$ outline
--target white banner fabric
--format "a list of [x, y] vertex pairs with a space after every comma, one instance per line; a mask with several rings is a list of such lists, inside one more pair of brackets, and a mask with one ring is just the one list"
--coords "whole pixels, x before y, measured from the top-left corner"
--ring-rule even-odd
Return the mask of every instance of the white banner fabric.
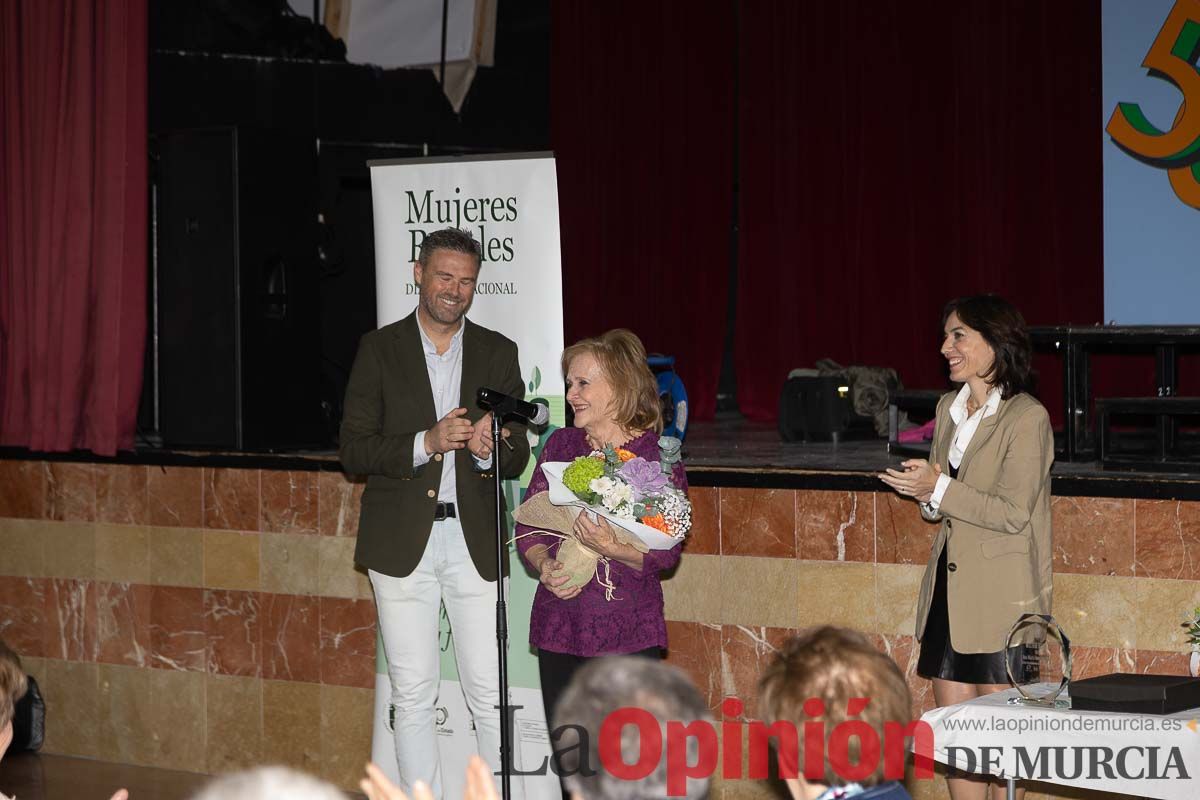
[[[404, 317], [415, 309], [419, 293], [413, 281], [413, 263], [426, 233], [451, 226], [469, 230], [482, 245], [483, 259], [469, 318], [516, 341], [528, 399], [544, 399], [551, 408], [551, 424], [540, 436], [530, 434], [533, 453], [522, 480], [506, 482], [505, 492], [509, 510], [514, 509], [544, 441], [564, 420], [563, 388], [558, 361], [564, 348], [560, 243], [556, 171], [551, 154], [508, 154], [489, 156], [371, 162], [376, 265], [378, 323], [381, 327]], [[509, 619], [509, 678], [513, 717], [513, 749], [517, 772], [540, 774], [513, 775], [513, 797], [554, 800], [561, 796], [557, 777], [546, 767], [550, 751], [542, 706], [536, 658], [528, 646], [528, 621], [536, 584], [510, 546]], [[445, 797], [461, 797], [466, 761], [476, 748], [472, 723], [457, 679], [452, 638], [442, 610], [442, 679], [438, 705], [438, 736]], [[394, 779], [397, 770], [390, 721], [390, 692], [384, 655], [379, 647], [372, 758]]]

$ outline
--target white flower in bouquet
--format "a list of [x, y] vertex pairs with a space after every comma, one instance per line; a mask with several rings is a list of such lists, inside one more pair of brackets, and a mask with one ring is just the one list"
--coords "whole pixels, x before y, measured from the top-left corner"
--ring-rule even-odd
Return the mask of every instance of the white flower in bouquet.
[[691, 527], [691, 504], [683, 493], [677, 490], [671, 490], [663, 495], [659, 502], [662, 515], [668, 530], [672, 535], [682, 538]]
[[[555, 505], [573, 504], [580, 500], [595, 513], [606, 515], [614, 522], [641, 537], [642, 542], [655, 549], [665, 549], [684, 537], [691, 527], [691, 505], [685, 493], [672, 486], [669, 472], [673, 463], [678, 461], [678, 441], [664, 436], [659, 442], [662, 461], [649, 460], [624, 449], [608, 447], [565, 463], [549, 462], [543, 465], [550, 483], [551, 499]], [[626, 521], [638, 524], [627, 526]]]
[[633, 518], [630, 502], [633, 494], [632, 489], [628, 484], [620, 481], [613, 481], [613, 485], [605, 492], [601, 493], [603, 506], [610, 511], [628, 518]]

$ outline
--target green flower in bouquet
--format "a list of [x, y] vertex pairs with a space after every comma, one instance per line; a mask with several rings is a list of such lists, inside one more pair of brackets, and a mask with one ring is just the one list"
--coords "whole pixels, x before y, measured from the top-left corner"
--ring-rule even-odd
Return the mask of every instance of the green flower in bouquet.
[[604, 476], [605, 464], [602, 460], [588, 456], [576, 458], [564, 471], [562, 477], [564, 485], [578, 497], [586, 502], [592, 502], [593, 494], [590, 488], [591, 481]]
[[1185, 629], [1186, 636], [1189, 644], [1193, 650], [1200, 650], [1200, 605], [1188, 613], [1184, 613], [1184, 620], [1181, 626]]

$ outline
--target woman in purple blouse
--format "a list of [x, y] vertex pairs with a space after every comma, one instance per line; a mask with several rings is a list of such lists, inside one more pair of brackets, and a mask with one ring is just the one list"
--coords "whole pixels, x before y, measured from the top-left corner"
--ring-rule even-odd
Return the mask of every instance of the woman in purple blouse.
[[[535, 529], [517, 524], [517, 548], [541, 580], [531, 609], [530, 642], [539, 652], [539, 669], [547, 721], [552, 720], [555, 703], [576, 670], [590, 658], [615, 654], [636, 654], [660, 659], [667, 644], [660, 573], [679, 562], [681, 543], [668, 550], [642, 552], [617, 540], [609, 523], [601, 516], [593, 523], [588, 513], [579, 514], [572, 535], [610, 561], [610, 578], [616, 589], [612, 600], [594, 579], [581, 587], [560, 588], [569, 578], [555, 573], [563, 567], [555, 558], [560, 540], [543, 534], [526, 535]], [[524, 498], [549, 489], [541, 463], [569, 461], [609, 445], [621, 447], [652, 462], [660, 462], [658, 440], [663, 424], [655, 380], [646, 362], [646, 352], [637, 335], [620, 328], [575, 344], [565, 349], [561, 360], [566, 386], [566, 399], [574, 413], [574, 427], [556, 430], [546, 442]], [[671, 484], [686, 492], [687, 483], [682, 463], [674, 463]]]

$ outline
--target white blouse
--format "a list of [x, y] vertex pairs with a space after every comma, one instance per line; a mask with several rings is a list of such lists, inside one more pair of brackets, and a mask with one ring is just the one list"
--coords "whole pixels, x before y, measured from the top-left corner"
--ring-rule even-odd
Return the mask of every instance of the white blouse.
[[[949, 409], [949, 413], [956, 426], [948, 454], [949, 464], [956, 469], [960, 466], [965, 452], [979, 425], [982, 420], [997, 413], [1001, 399], [1001, 390], [997, 387], [991, 390], [984, 404], [972, 414], [967, 414], [967, 402], [971, 392], [969, 384], [964, 384]], [[939, 475], [928, 505], [931, 511], [936, 512], [952, 478], [944, 473]]]

